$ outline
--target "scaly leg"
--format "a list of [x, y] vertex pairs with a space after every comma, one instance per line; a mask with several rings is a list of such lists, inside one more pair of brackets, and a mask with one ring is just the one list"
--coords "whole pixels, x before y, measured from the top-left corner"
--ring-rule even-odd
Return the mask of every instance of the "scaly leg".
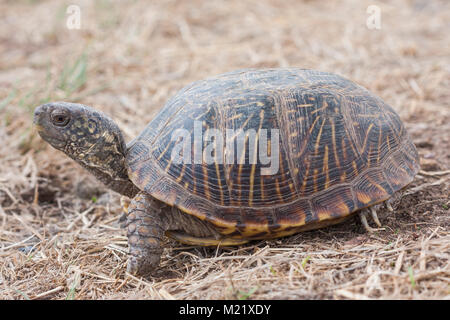
[[167, 229], [167, 224], [163, 218], [162, 212], [161, 203], [144, 193], [140, 193], [130, 202], [127, 218], [127, 232], [129, 247], [129, 258], [127, 268], [128, 272], [135, 275], [145, 276], [151, 273], [159, 264], [161, 255], [163, 251], [161, 244], [164, 233]]
[[361, 210], [359, 213], [360, 218], [363, 225], [367, 232], [371, 233], [372, 232], [378, 231], [385, 230], [384, 228], [375, 228], [370, 227], [367, 221], [367, 217], [370, 215], [378, 227], [381, 227], [381, 224], [377, 216], [375, 209], [371, 207], [372, 208], [366, 208]]

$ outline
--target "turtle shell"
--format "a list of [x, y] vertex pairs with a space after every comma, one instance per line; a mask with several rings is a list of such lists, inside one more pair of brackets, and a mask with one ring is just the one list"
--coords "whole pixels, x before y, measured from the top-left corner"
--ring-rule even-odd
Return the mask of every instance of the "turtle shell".
[[[141, 189], [158, 199], [212, 224], [223, 234], [231, 238], [245, 238], [254, 239], [278, 237], [339, 222], [356, 211], [383, 201], [411, 182], [419, 169], [418, 153], [398, 116], [390, 106], [364, 88], [335, 74], [303, 69], [288, 68], [284, 69], [250, 69], [236, 71], [193, 83], [178, 92], [130, 145], [127, 154], [130, 179]], [[249, 149], [262, 141], [266, 142], [269, 155], [277, 151], [272, 141], [278, 142], [278, 170], [268, 175], [263, 168], [269, 167], [252, 158], [256, 149]], [[182, 140], [193, 147], [179, 151], [180, 138], [173, 134], [183, 128], [186, 135]], [[208, 162], [201, 155], [208, 150], [216, 161]], [[177, 161], [174, 155], [184, 153], [191, 156]], [[214, 140], [209, 129], [217, 129]], [[245, 152], [238, 151], [238, 139]], [[261, 133], [265, 133], [270, 143], [263, 140]], [[234, 157], [225, 158], [235, 152]]]

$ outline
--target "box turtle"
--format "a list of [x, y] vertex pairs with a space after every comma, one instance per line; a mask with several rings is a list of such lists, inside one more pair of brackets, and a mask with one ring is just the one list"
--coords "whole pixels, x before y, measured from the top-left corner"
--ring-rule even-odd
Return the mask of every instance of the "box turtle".
[[209, 246], [242, 244], [255, 239], [270, 239], [336, 224], [357, 213], [367, 230], [374, 230], [366, 223], [369, 216], [380, 226], [374, 206], [383, 204], [412, 181], [419, 169], [418, 153], [399, 117], [391, 107], [366, 89], [340, 76], [331, 73], [293, 68], [239, 70], [190, 84], [172, 97], [139, 136], [127, 144], [118, 126], [104, 114], [84, 105], [65, 102], [46, 103], [35, 110], [34, 121], [41, 137], [79, 163], [112, 190], [132, 199], [125, 207], [129, 247], [128, 272], [145, 276], [158, 266], [162, 251], [161, 242], [164, 235], [186, 244]]

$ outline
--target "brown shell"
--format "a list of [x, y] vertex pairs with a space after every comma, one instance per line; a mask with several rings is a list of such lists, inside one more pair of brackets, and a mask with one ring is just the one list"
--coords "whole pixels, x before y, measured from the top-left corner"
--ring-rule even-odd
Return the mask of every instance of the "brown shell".
[[[241, 70], [196, 82], [184, 88], [172, 98], [129, 148], [128, 159], [130, 177], [136, 185], [158, 199], [215, 225], [222, 233], [235, 238], [265, 238], [276, 237], [339, 222], [355, 211], [383, 201], [412, 181], [419, 168], [418, 154], [399, 117], [391, 107], [361, 86], [334, 74], [310, 70], [290, 68], [286, 69]], [[172, 162], [172, 150], [178, 141], [171, 138], [175, 129], [184, 128], [193, 134], [195, 120], [203, 122], [203, 135], [206, 129], [216, 128], [225, 134], [226, 129], [242, 130], [279, 129], [279, 171], [273, 175], [261, 175], [261, 163], [249, 164], [247, 143], [245, 164], [185, 164]]]

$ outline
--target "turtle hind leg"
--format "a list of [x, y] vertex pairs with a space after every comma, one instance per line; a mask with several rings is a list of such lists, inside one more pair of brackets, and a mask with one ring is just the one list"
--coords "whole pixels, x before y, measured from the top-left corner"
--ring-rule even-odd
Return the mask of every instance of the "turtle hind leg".
[[394, 210], [390, 202], [387, 201], [386, 204], [386, 208], [389, 210], [387, 211], [394, 212]]
[[393, 205], [396, 200], [395, 198], [389, 198], [389, 199], [385, 201], [385, 205], [388, 211], [393, 212], [394, 212], [394, 209], [392, 205]]
[[381, 224], [378, 218], [376, 211], [374, 207], [370, 207], [370, 213], [373, 220], [378, 227], [381, 228], [382, 225]]
[[172, 239], [187, 245], [202, 246], [232, 246], [241, 245], [249, 242], [249, 240], [243, 239], [235, 239], [229, 238], [217, 239], [213, 237], [199, 237], [191, 236], [183, 232], [172, 230], [165, 232], [166, 236]]
[[[385, 228], [381, 228], [381, 224], [377, 216], [377, 214], [375, 208], [371, 207], [370, 208], [366, 208], [359, 211], [359, 216], [363, 225], [367, 232], [372, 233], [372, 232], [385, 230]], [[370, 216], [372, 218], [379, 228], [373, 228], [369, 226], [367, 219]]]

